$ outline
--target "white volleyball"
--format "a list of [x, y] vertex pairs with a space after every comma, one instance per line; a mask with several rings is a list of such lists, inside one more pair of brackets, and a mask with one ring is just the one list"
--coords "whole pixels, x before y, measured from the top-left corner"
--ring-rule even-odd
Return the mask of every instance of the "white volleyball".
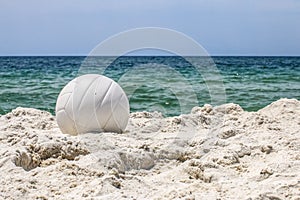
[[129, 103], [126, 94], [118, 84], [111, 79], [101, 75], [93, 74], [88, 74], [76, 78], [71, 81], [63, 88], [58, 97], [56, 104], [56, 117], [59, 127], [64, 134], [76, 135], [91, 132], [117, 132], [119, 133], [124, 131], [127, 125], [129, 117]]

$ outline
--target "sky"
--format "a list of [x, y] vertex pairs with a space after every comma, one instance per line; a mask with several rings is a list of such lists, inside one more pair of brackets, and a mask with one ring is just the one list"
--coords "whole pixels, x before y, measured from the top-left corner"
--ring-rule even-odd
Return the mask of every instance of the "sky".
[[94, 47], [107, 38], [120, 32], [135, 28], [148, 27], [159, 27], [171, 29], [181, 32], [192, 38], [204, 47], [210, 55], [243, 55], [300, 56], [300, 0], [150, 0], [63, 0], [0, 0], [0, 55], [4, 56], [9, 55], [87, 55]]

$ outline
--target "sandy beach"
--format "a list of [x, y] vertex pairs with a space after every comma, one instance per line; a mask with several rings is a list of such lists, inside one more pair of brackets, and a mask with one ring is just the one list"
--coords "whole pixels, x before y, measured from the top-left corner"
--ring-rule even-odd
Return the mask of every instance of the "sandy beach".
[[123, 134], [109, 133], [95, 134], [91, 133], [77, 136], [69, 136], [61, 133], [56, 123], [54, 116], [47, 112], [30, 108], [17, 108], [5, 115], [0, 116], [0, 199], [249, 199], [265, 200], [290, 199], [300, 199], [300, 101], [293, 99], [281, 99], [256, 112], [246, 112], [238, 105], [232, 103], [214, 107], [208, 105], [193, 108], [190, 114], [186, 114], [174, 117], [165, 118], [159, 113], [140, 112], [132, 113], [126, 130]]

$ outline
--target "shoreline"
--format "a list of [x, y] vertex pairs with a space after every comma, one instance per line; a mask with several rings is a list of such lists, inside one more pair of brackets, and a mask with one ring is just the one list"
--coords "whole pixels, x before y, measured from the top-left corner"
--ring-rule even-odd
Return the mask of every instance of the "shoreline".
[[300, 101], [295, 99], [281, 99], [255, 112], [244, 111], [239, 105], [230, 103], [214, 107], [208, 105], [193, 108], [190, 114], [164, 118], [159, 112], [143, 112], [131, 113], [130, 120], [125, 132], [121, 134], [109, 133], [94, 134], [90, 133], [78, 136], [69, 136], [61, 133], [56, 123], [54, 116], [47, 112], [30, 108], [18, 108], [9, 113], [0, 116], [0, 156], [1, 182], [0, 197], [11, 199], [21, 198], [32, 199], [40, 198], [49, 199], [91, 198], [104, 199], [112, 198], [125, 199], [157, 199], [161, 198], [168, 199], [180, 198], [187, 199], [249, 199], [264, 199], [268, 198], [293, 199], [300, 197], [299, 186], [300, 148]]

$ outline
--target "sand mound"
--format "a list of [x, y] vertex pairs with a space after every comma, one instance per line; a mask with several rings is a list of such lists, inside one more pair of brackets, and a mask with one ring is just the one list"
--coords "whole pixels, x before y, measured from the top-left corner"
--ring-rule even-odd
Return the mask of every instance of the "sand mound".
[[299, 173], [300, 165], [300, 102], [294, 99], [281, 99], [256, 112], [246, 112], [238, 105], [232, 103], [214, 107], [208, 105], [193, 108], [190, 114], [167, 118], [163, 118], [161, 114], [156, 112], [152, 113], [146, 112], [132, 113], [125, 133], [121, 134], [109, 133], [95, 134], [91, 133], [75, 137], [62, 134], [58, 128], [54, 116], [47, 112], [29, 108], [18, 108], [7, 114], [0, 116], [0, 185], [0, 199], [79, 199], [83, 198], [110, 199], [265, 199], [300, 199], [300, 177]]

